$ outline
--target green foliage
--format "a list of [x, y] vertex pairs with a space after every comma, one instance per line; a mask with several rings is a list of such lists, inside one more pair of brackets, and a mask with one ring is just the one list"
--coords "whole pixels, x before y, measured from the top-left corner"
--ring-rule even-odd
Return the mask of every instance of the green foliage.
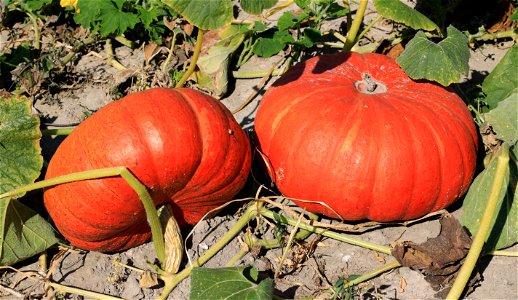
[[242, 9], [246, 12], [250, 14], [254, 14], [256, 15], [260, 14], [263, 10], [273, 7], [278, 1], [279, 0], [241, 0], [240, 3]]
[[518, 140], [518, 92], [515, 92], [505, 99], [499, 102], [496, 108], [485, 114], [485, 119], [491, 126], [495, 132], [498, 139], [507, 143], [510, 145], [514, 145]]
[[253, 266], [247, 267], [238, 267], [214, 269], [202, 268], [193, 268], [191, 276], [191, 289], [190, 300], [215, 299], [213, 300], [222, 299], [255, 299], [259, 300], [264, 299], [272, 299], [273, 293], [273, 280], [269, 278], [265, 279], [258, 283], [259, 273]]
[[38, 254], [44, 251], [58, 242], [53, 228], [37, 213], [28, 207], [16, 200], [5, 199], [0, 199], [0, 265], [11, 265]]
[[[506, 170], [504, 184], [500, 188], [497, 207], [495, 215], [491, 224], [492, 230], [487, 238], [484, 251], [488, 251], [505, 248], [518, 242], [518, 194], [516, 188], [516, 184], [518, 181], [518, 146], [511, 147], [511, 152], [509, 164]], [[495, 157], [489, 164], [487, 168], [478, 175], [472, 184], [464, 200], [463, 207], [463, 214], [460, 221], [462, 225], [466, 226], [473, 235], [478, 231], [481, 219], [485, 209], [489, 196], [493, 187], [493, 182], [496, 172], [497, 160]]]
[[412, 79], [424, 79], [436, 81], [445, 86], [460, 81], [462, 73], [466, 75], [469, 71], [469, 67], [468, 63], [470, 54], [469, 50], [467, 37], [461, 32], [452, 26], [449, 26], [447, 30], [448, 36], [437, 44], [427, 38], [424, 32], [418, 32], [411, 41], [407, 45], [405, 49], [397, 59], [397, 62]]
[[[12, 97], [5, 99], [0, 99], [0, 195], [33, 182], [40, 174], [43, 162], [39, 141], [41, 134], [39, 130], [39, 118], [31, 113], [31, 100], [24, 98]], [[0, 198], [0, 265], [10, 265], [43, 251], [57, 242], [54, 232], [48, 223], [35, 212], [18, 201], [18, 200], [7, 198]], [[16, 197], [24, 196], [21, 194]]]
[[43, 162], [39, 142], [41, 135], [39, 128], [39, 118], [31, 113], [31, 101], [26, 98], [11, 97], [6, 99], [0, 98], [0, 194], [33, 182], [39, 176]]
[[515, 45], [509, 49], [506, 54], [491, 73], [486, 77], [482, 85], [482, 90], [486, 95], [485, 102], [488, 106], [491, 109], [495, 108], [499, 102], [507, 98], [511, 97], [512, 94], [518, 93], [518, 76], [516, 75], [518, 72], [518, 45]]
[[289, 45], [294, 46], [294, 50], [298, 51], [309, 48], [322, 41], [322, 34], [319, 29], [322, 19], [337, 17], [345, 15], [348, 11], [346, 8], [339, 5], [333, 1], [322, 0], [320, 1], [294, 1], [303, 10], [297, 13], [289, 11], [283, 13], [280, 17], [276, 25], [278, 25], [260, 33], [256, 27], [255, 32], [257, 37], [252, 50], [254, 54], [260, 57], [270, 57], [277, 54]]
[[216, 29], [228, 24], [231, 22], [233, 10], [231, 0], [217, 0], [203, 1], [181, 0], [162, 0], [163, 3], [169, 6], [193, 25], [205, 30], [210, 29]]
[[421, 29], [428, 31], [439, 30], [438, 26], [432, 21], [424, 15], [416, 10], [411, 8], [398, 0], [375, 0], [374, 2], [377, 12], [384, 17], [400, 23], [402, 23], [416, 30]]
[[357, 299], [358, 294], [356, 285], [352, 285], [348, 284], [348, 282], [357, 278], [361, 276], [359, 275], [351, 275], [346, 279], [343, 277], [341, 277], [337, 280], [333, 286], [333, 288], [334, 294], [332, 299], [334, 300], [338, 299], [349, 300]]
[[157, 4], [153, 1], [146, 1], [140, 2], [125, 0], [79, 0], [77, 6], [79, 12], [74, 13], [74, 19], [76, 23], [95, 32], [99, 32], [102, 37], [121, 35], [132, 29], [136, 29], [143, 30], [148, 33], [149, 38], [160, 44], [162, 39], [162, 35], [165, 31], [165, 26], [162, 20], [164, 16], [171, 16], [171, 12], [167, 10], [164, 6]]

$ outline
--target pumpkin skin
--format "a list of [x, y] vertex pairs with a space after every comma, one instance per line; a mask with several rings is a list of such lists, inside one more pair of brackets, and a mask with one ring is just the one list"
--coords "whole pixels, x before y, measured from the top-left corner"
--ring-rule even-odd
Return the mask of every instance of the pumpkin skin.
[[[295, 202], [309, 211], [347, 220], [368, 219], [381, 222], [412, 219], [446, 207], [465, 193], [474, 176], [478, 143], [477, 131], [468, 109], [459, 97], [443, 88], [430, 83], [412, 81], [394, 61], [380, 54], [342, 53], [315, 57], [297, 65], [277, 80], [262, 98], [255, 120], [255, 129], [260, 149], [267, 160], [270, 175], [280, 191], [287, 197], [304, 200]], [[366, 76], [377, 82], [378, 88], [373, 92], [367, 91]], [[328, 205], [330, 209], [315, 200]]]
[[[169, 89], [155, 88], [127, 96], [104, 107], [80, 124], [61, 144], [50, 161], [46, 175], [47, 179], [76, 172], [124, 165], [147, 187], [156, 205], [168, 202], [172, 204], [175, 216], [180, 226], [197, 222], [209, 211], [231, 199], [243, 186], [249, 173], [251, 162], [250, 146], [246, 135], [227, 108], [211, 97], [190, 89]], [[47, 188], [44, 193], [44, 203], [57, 228], [72, 244], [81, 249], [108, 252], [117, 251], [140, 245], [149, 240], [151, 236], [141, 199], [121, 177], [114, 177], [69, 183]]]

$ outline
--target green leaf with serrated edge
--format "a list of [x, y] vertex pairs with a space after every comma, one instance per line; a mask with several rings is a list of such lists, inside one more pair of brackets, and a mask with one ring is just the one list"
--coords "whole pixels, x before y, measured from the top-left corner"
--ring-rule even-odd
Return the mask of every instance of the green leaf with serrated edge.
[[169, 6], [193, 25], [204, 30], [211, 29], [217, 29], [231, 22], [233, 10], [231, 0], [209, 0], [211, 1], [203, 0], [162, 0], [163, 3]]
[[407, 75], [413, 79], [425, 79], [435, 81], [445, 86], [455, 82], [459, 82], [462, 74], [467, 74], [469, 70], [468, 60], [470, 55], [467, 37], [461, 32], [452, 26], [447, 27], [448, 36], [437, 44], [429, 40], [423, 32], [418, 32], [412, 40], [410, 40], [405, 49], [397, 59], [397, 62]]
[[438, 26], [432, 21], [424, 15], [414, 9], [410, 7], [398, 0], [374, 0], [374, 4], [376, 9], [379, 14], [386, 18], [397, 22], [402, 23], [416, 30], [421, 29], [428, 31], [439, 30]]
[[279, 0], [241, 0], [240, 3], [242, 9], [247, 13], [256, 15], [261, 14], [262, 10], [268, 9], [274, 6], [278, 1]]
[[[499, 198], [496, 212], [496, 216], [491, 223], [492, 229], [486, 241], [484, 251], [489, 251], [508, 247], [518, 242], [518, 194], [516, 188], [516, 184], [518, 181], [518, 165], [517, 163], [518, 147], [511, 147], [509, 165], [506, 171], [504, 183], [499, 194]], [[489, 195], [491, 191], [497, 164], [497, 160], [495, 157], [489, 164], [487, 168], [478, 175], [470, 187], [463, 203], [463, 214], [460, 220], [461, 224], [467, 228], [473, 235], [478, 231], [481, 219], [484, 212]]]
[[32, 183], [40, 174], [43, 162], [39, 141], [41, 137], [41, 133], [39, 130], [39, 118], [31, 113], [31, 101], [24, 97], [12, 97], [10, 98], [0, 98], [0, 194], [7, 192], [24, 185]]
[[514, 145], [518, 140], [518, 92], [515, 92], [505, 99], [499, 102], [496, 108], [485, 114], [485, 118], [488, 123], [493, 129], [496, 134], [497, 138], [503, 141], [508, 143], [510, 145]]
[[0, 265], [11, 265], [38, 254], [44, 251], [58, 242], [53, 228], [38, 214], [28, 207], [16, 200], [10, 200], [5, 198], [0, 200], [0, 238]]
[[271, 299], [273, 295], [273, 280], [268, 278], [256, 284], [258, 273], [256, 269], [250, 266], [246, 267], [242, 266], [238, 267], [214, 269], [204, 268], [193, 268], [191, 276], [191, 287], [190, 300], [221, 299], [233, 299], [237, 300], [246, 299], [257, 299], [255, 300]]
[[518, 93], [518, 70], [518, 45], [513, 45], [507, 52], [490, 74], [485, 78], [481, 88], [486, 95], [484, 100], [491, 109], [495, 108], [500, 101], [507, 98], [514, 93]]

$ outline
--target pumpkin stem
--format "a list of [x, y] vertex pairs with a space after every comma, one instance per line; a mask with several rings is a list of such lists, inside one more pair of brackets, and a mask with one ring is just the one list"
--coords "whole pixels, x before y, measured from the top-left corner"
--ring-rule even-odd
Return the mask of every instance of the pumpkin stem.
[[362, 75], [362, 80], [358, 81], [355, 83], [355, 87], [360, 93], [369, 94], [376, 94], [385, 93], [387, 92], [387, 88], [383, 83], [379, 82], [372, 78], [369, 74], [365, 73], [363, 74]]

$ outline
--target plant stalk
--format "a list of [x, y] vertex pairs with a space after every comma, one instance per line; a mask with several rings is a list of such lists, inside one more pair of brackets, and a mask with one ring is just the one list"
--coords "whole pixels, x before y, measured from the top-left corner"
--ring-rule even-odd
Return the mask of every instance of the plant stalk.
[[121, 176], [139, 196], [143, 204], [146, 214], [147, 220], [151, 229], [152, 238], [157, 257], [162, 266], [165, 260], [165, 249], [163, 231], [153, 200], [146, 187], [132, 174], [130, 170], [125, 167], [115, 167], [85, 171], [65, 175], [29, 184], [2, 194], [0, 195], [0, 199], [8, 197], [13, 197], [34, 190], [72, 182], [92, 179], [96, 179]]
[[357, 10], [356, 14], [347, 35], [346, 41], [344, 45], [343, 51], [346, 52], [350, 51], [354, 45], [357, 41], [357, 35], [362, 23], [368, 2], [368, 0], [360, 0], [359, 6]]
[[70, 135], [71, 133], [75, 128], [60, 128], [58, 129], [42, 129], [41, 131], [42, 135], [48, 136], [57, 135]]
[[491, 229], [491, 223], [495, 214], [500, 192], [501, 192], [509, 162], [509, 149], [508, 144], [504, 143], [497, 158], [497, 165], [495, 174], [486, 206], [483, 215], [481, 219], [479, 228], [473, 240], [473, 242], [467, 255], [464, 263], [458, 273], [454, 283], [447, 296], [446, 299], [459, 299], [464, 290], [467, 283], [478, 260], [487, 237]]
[[[331, 238], [340, 241], [361, 247], [377, 251], [384, 254], [391, 255], [391, 251], [390, 247], [384, 246], [379, 245], [356, 239], [350, 237], [346, 235], [334, 232], [323, 228], [319, 228], [303, 222], [298, 225], [299, 228]], [[273, 212], [264, 208], [260, 211], [261, 215], [262, 215], [270, 219], [274, 220]], [[297, 220], [287, 217], [283, 217], [289, 225], [294, 226], [297, 224]]]
[[211, 247], [192, 264], [187, 266], [180, 272], [174, 275], [170, 274], [161, 276], [161, 279], [165, 282], [165, 286], [161, 294], [157, 299], [167, 299], [168, 296], [177, 285], [187, 277], [189, 276], [193, 268], [203, 265], [228, 244], [234, 237], [238, 235], [249, 222], [258, 215], [258, 202], [252, 202], [234, 225], [220, 240]]
[[198, 30], [197, 38], [193, 55], [191, 59], [191, 61], [187, 71], [184, 73], [182, 77], [176, 85], [175, 88], [179, 88], [183, 87], [186, 82], [191, 75], [194, 71], [199, 55], [200, 55], [203, 42], [203, 30], [199, 27]]

